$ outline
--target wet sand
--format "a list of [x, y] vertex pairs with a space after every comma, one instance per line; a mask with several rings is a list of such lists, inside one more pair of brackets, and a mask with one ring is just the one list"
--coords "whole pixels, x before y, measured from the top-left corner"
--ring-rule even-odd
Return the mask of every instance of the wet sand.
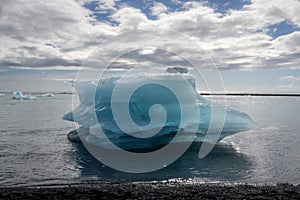
[[201, 199], [280, 199], [300, 199], [300, 185], [283, 184], [271, 185], [263, 185], [259, 186], [239, 184], [240, 185], [226, 185], [204, 184], [198, 184], [166, 183], [168, 184], [160, 183], [101, 183], [97, 184], [84, 184], [62, 185], [16, 187], [0, 188], [0, 199]]

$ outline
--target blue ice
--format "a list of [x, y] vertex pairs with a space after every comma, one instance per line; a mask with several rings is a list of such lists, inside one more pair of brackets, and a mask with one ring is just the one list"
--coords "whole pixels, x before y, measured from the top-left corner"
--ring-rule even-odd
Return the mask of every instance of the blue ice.
[[15, 91], [14, 93], [13, 91], [12, 98], [12, 99], [19, 100], [23, 99], [28, 100], [36, 99], [36, 97], [32, 95], [22, 95], [24, 94], [20, 91]]
[[[224, 121], [218, 141], [222, 140], [225, 137], [236, 133], [250, 130], [256, 126], [255, 122], [247, 114], [237, 110], [224, 108], [224, 106], [213, 103], [196, 92], [195, 83], [194, 79], [187, 75], [184, 81], [180, 79], [175, 75], [158, 75], [153, 77], [130, 77], [121, 81], [119, 77], [112, 77], [101, 80], [97, 83], [93, 82], [83, 82], [75, 83], [74, 86], [77, 91], [79, 98], [79, 103], [78, 107], [63, 116], [63, 119], [76, 122], [85, 130], [83, 136], [79, 138], [87, 142], [106, 147], [105, 140], [101, 140], [99, 136], [99, 128], [103, 131], [108, 139], [116, 145], [124, 149], [139, 149], [156, 148], [168, 144], [170, 141], [175, 142], [189, 142], [191, 139], [198, 142], [202, 142], [204, 140], [210, 125], [212, 118], [224, 117]], [[121, 99], [114, 100], [114, 105], [121, 109], [128, 108], [129, 115], [115, 116], [112, 107], [112, 99], [117, 84], [122, 84], [123, 90], [119, 91], [118, 95], [128, 95], [126, 88], [138, 84], [145, 82], [148, 78], [147, 84], [142, 85], [135, 90], [131, 95], [129, 101], [125, 101]], [[166, 116], [160, 119], [165, 123], [157, 122], [151, 118], [151, 106], [158, 105], [163, 106]], [[182, 86], [185, 80], [195, 93], [196, 101], [183, 102], [179, 102], [178, 97], [180, 95], [184, 97], [190, 94], [188, 90]], [[181, 108], [186, 109], [192, 113], [196, 105], [199, 118], [196, 118], [192, 115], [185, 118], [181, 118], [182, 114]], [[158, 130], [157, 134], [147, 138], [135, 137], [133, 135], [151, 131]], [[175, 94], [169, 89], [163, 85], [154, 83], [158, 80], [162, 83], [173, 85], [181, 94]], [[184, 135], [175, 141], [172, 140], [178, 131], [183, 131]], [[197, 123], [196, 133], [190, 130]], [[155, 117], [159, 118], [161, 115], [156, 113]], [[212, 112], [216, 109], [223, 112]]]

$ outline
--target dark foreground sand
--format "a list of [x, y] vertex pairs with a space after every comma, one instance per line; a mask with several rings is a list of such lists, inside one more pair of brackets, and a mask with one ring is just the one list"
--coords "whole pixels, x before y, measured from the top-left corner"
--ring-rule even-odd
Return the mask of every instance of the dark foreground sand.
[[198, 184], [194, 185], [177, 183], [173, 184], [151, 183], [100, 183], [98, 184], [63, 185], [51, 186], [19, 187], [0, 188], [0, 199], [201, 199], [279, 199], [300, 199], [300, 185], [281, 184], [260, 186], [246, 185], [216, 185]]

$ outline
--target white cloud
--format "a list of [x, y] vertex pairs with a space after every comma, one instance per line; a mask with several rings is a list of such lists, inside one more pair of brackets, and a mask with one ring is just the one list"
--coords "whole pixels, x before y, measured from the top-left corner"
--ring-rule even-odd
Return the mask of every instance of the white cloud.
[[279, 80], [284, 81], [283, 83], [285, 83], [280, 85], [277, 87], [280, 89], [290, 90], [294, 90], [298, 88], [299, 89], [298, 81], [300, 81], [300, 76], [288, 75], [286, 76], [279, 77]]
[[17, 66], [21, 65], [30, 66], [38, 64], [40, 66], [52, 64], [53, 65], [73, 65], [75, 61], [77, 65], [81, 63], [81, 59], [85, 58], [88, 54], [90, 49], [104, 39], [116, 33], [115, 28], [105, 23], [97, 22], [91, 16], [93, 13], [76, 2], [72, 0], [51, 0], [39, 1], [29, 0], [25, 2], [16, 0], [16, 1], [4, 0], [0, 2], [1, 13], [0, 18], [0, 28], [1, 26], [0, 37], [1, 43], [0, 50], [1, 66], [13, 65]]
[[9, 67], [9, 69], [13, 69], [26, 70], [34, 70], [41, 71], [58, 70], [62, 70], [75, 71], [80, 70], [81, 67], [79, 66], [51, 66], [47, 67], [44, 66], [40, 67], [33, 67], [35, 68], [31, 67]]
[[280, 53], [288, 52], [295, 53], [300, 52], [300, 31], [296, 31], [296, 32], [276, 38], [272, 43], [272, 47], [277, 49], [275, 50]]
[[98, 0], [98, 6], [95, 8], [102, 11], [107, 11], [111, 10], [114, 11], [118, 10], [116, 8], [116, 2], [120, 1], [118, 0]]
[[179, 0], [171, 0], [172, 3], [176, 5], [183, 3]]
[[281, 89], [293, 89], [294, 87], [295, 86], [291, 83], [292, 84], [283, 85], [279, 85], [278, 88]]
[[[166, 27], [179, 31], [191, 37], [198, 39], [199, 43], [204, 49], [209, 50], [214, 54], [218, 64], [222, 67], [233, 69], [239, 69], [243, 68], [247, 69], [270, 68], [295, 68], [299, 67], [300, 59], [299, 51], [300, 41], [298, 37], [300, 32], [295, 32], [288, 35], [284, 35], [274, 40], [268, 35], [264, 31], [269, 25], [278, 23], [286, 20], [290, 20], [297, 24], [297, 16], [290, 14], [286, 16], [273, 11], [277, 9], [283, 9], [286, 13], [291, 5], [300, 9], [300, 3], [292, 0], [288, 4], [281, 1], [273, 4], [263, 1], [255, 1], [253, 4], [245, 6], [240, 10], [233, 10], [222, 16], [210, 8], [200, 3], [190, 2], [186, 3], [186, 7], [192, 7], [187, 11], [171, 13], [161, 18], [159, 23]], [[273, 6], [265, 6], [266, 2]], [[281, 3], [286, 5], [280, 7]]]
[[152, 15], [154, 16], [158, 16], [163, 13], [166, 13], [168, 10], [167, 5], [166, 7], [163, 3], [159, 2], [154, 2], [152, 7], [150, 8], [151, 12]]
[[297, 0], [272, 0], [268, 1], [262, 0], [252, 0], [253, 3], [249, 5], [245, 6], [246, 9], [261, 15], [256, 17], [258, 18], [262, 18], [265, 23], [267, 23], [272, 24], [281, 22], [287, 20], [297, 25], [300, 25], [300, 17], [299, 13], [300, 7], [300, 2]]
[[119, 27], [124, 30], [140, 27], [139, 26], [142, 24], [147, 22], [148, 21], [146, 16], [138, 9], [130, 7], [124, 7], [126, 8], [122, 8], [112, 15], [111, 14], [111, 19], [119, 23]]
[[187, 2], [186, 1], [183, 5], [183, 8], [190, 9], [202, 7], [204, 4], [203, 2], [191, 1]]
[[[93, 17], [95, 13], [83, 7], [84, 3], [90, 2], [90, 0], [83, 0], [77, 1], [71, 0], [19, 1], [1, 0], [0, 5], [1, 10], [0, 19], [0, 39], [1, 43], [0, 50], [0, 67], [12, 66], [36, 68], [54, 66], [78, 66], [94, 47], [104, 40], [127, 30], [152, 28], [157, 29], [169, 29], [177, 31], [192, 39], [206, 51], [212, 54], [215, 62], [223, 69], [243, 69], [300, 68], [300, 31], [281, 36], [275, 39], [265, 33], [270, 25], [286, 21], [299, 26], [300, 22], [300, 3], [296, 0], [276, 0], [271, 1], [253, 0], [252, 4], [244, 6], [241, 10], [231, 10], [224, 14], [217, 13], [214, 9], [209, 7], [205, 4], [197, 2], [185, 2], [183, 6], [184, 10], [171, 12], [164, 4], [155, 2], [151, 8], [152, 14], [158, 16], [158, 20], [151, 20], [139, 9], [123, 5], [118, 7], [115, 0], [99, 1], [98, 9], [106, 11], [115, 11], [108, 17], [118, 25], [105, 22], [99, 22]], [[153, 46], [164, 44], [160, 41], [151, 39], [158, 33], [154, 31], [139, 37], [135, 35], [130, 38], [122, 45], [107, 50], [107, 55], [113, 56], [121, 48], [126, 48], [126, 42], [140, 40], [153, 42]], [[192, 47], [187, 45], [185, 41], [178, 41], [170, 46], [166, 44], [165, 49], [186, 49], [182, 53], [183, 57], [197, 59], [198, 55]], [[134, 63], [141, 60], [142, 56], [130, 58], [123, 63]], [[174, 64], [171, 57], [162, 59], [169, 64]], [[158, 60], [158, 55], [154, 54], [151, 59]], [[164, 36], [172, 39], [172, 34]], [[199, 62], [199, 66], [205, 66]]]
[[291, 75], [287, 75], [289, 76], [285, 76], [278, 78], [281, 80], [288, 81], [292, 82], [300, 80], [300, 77], [295, 76]]

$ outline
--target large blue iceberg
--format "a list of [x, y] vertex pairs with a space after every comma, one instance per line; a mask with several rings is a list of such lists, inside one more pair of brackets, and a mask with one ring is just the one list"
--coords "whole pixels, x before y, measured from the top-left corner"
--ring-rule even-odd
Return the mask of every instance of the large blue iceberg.
[[[104, 132], [109, 141], [122, 148], [127, 150], [136, 149], [150, 149], [162, 147], [170, 142], [188, 142], [192, 139], [193, 141], [200, 142], [204, 140], [210, 125], [212, 118], [224, 117], [221, 133], [217, 140], [220, 141], [225, 137], [236, 133], [249, 130], [256, 126], [255, 122], [246, 114], [236, 110], [224, 108], [220, 105], [213, 103], [196, 92], [195, 81], [193, 76], [187, 74], [167, 73], [166, 74], [138, 76], [130, 76], [126, 78], [112, 77], [102, 79], [98, 82], [78, 82], [73, 84], [79, 96], [79, 105], [72, 111], [64, 115], [63, 119], [76, 122], [81, 126], [80, 131], [80, 139], [74, 130], [69, 137], [69, 139], [78, 140], [104, 147], [109, 147], [106, 140], [101, 139], [100, 129]], [[186, 101], [182, 100], [189, 95], [192, 90], [195, 93], [196, 101]], [[116, 116], [114, 112], [117, 109], [126, 109], [129, 111], [123, 115]], [[142, 133], [153, 132], [158, 132], [148, 137], [135, 137]], [[112, 100], [112, 98], [121, 96], [124, 95], [130, 96], [129, 102], [121, 98]], [[129, 94], [126, 88], [133, 87], [137, 85], [142, 85]], [[158, 109], [154, 113], [150, 110], [157, 105], [163, 106], [164, 110]], [[181, 94], [176, 94], [166, 86], [171, 85]], [[191, 113], [182, 118], [182, 108]], [[184, 133], [174, 141], [174, 136], [180, 131]], [[182, 86], [188, 82], [191, 91]], [[121, 84], [121, 89], [116, 94], [116, 87]], [[197, 107], [197, 115], [192, 114]], [[214, 108], [222, 112], [213, 112]], [[196, 132], [191, 128], [196, 125]], [[159, 118], [157, 122], [153, 119]], [[180, 100], [179, 96], [183, 96]], [[160, 121], [164, 121], [163, 125]]]

